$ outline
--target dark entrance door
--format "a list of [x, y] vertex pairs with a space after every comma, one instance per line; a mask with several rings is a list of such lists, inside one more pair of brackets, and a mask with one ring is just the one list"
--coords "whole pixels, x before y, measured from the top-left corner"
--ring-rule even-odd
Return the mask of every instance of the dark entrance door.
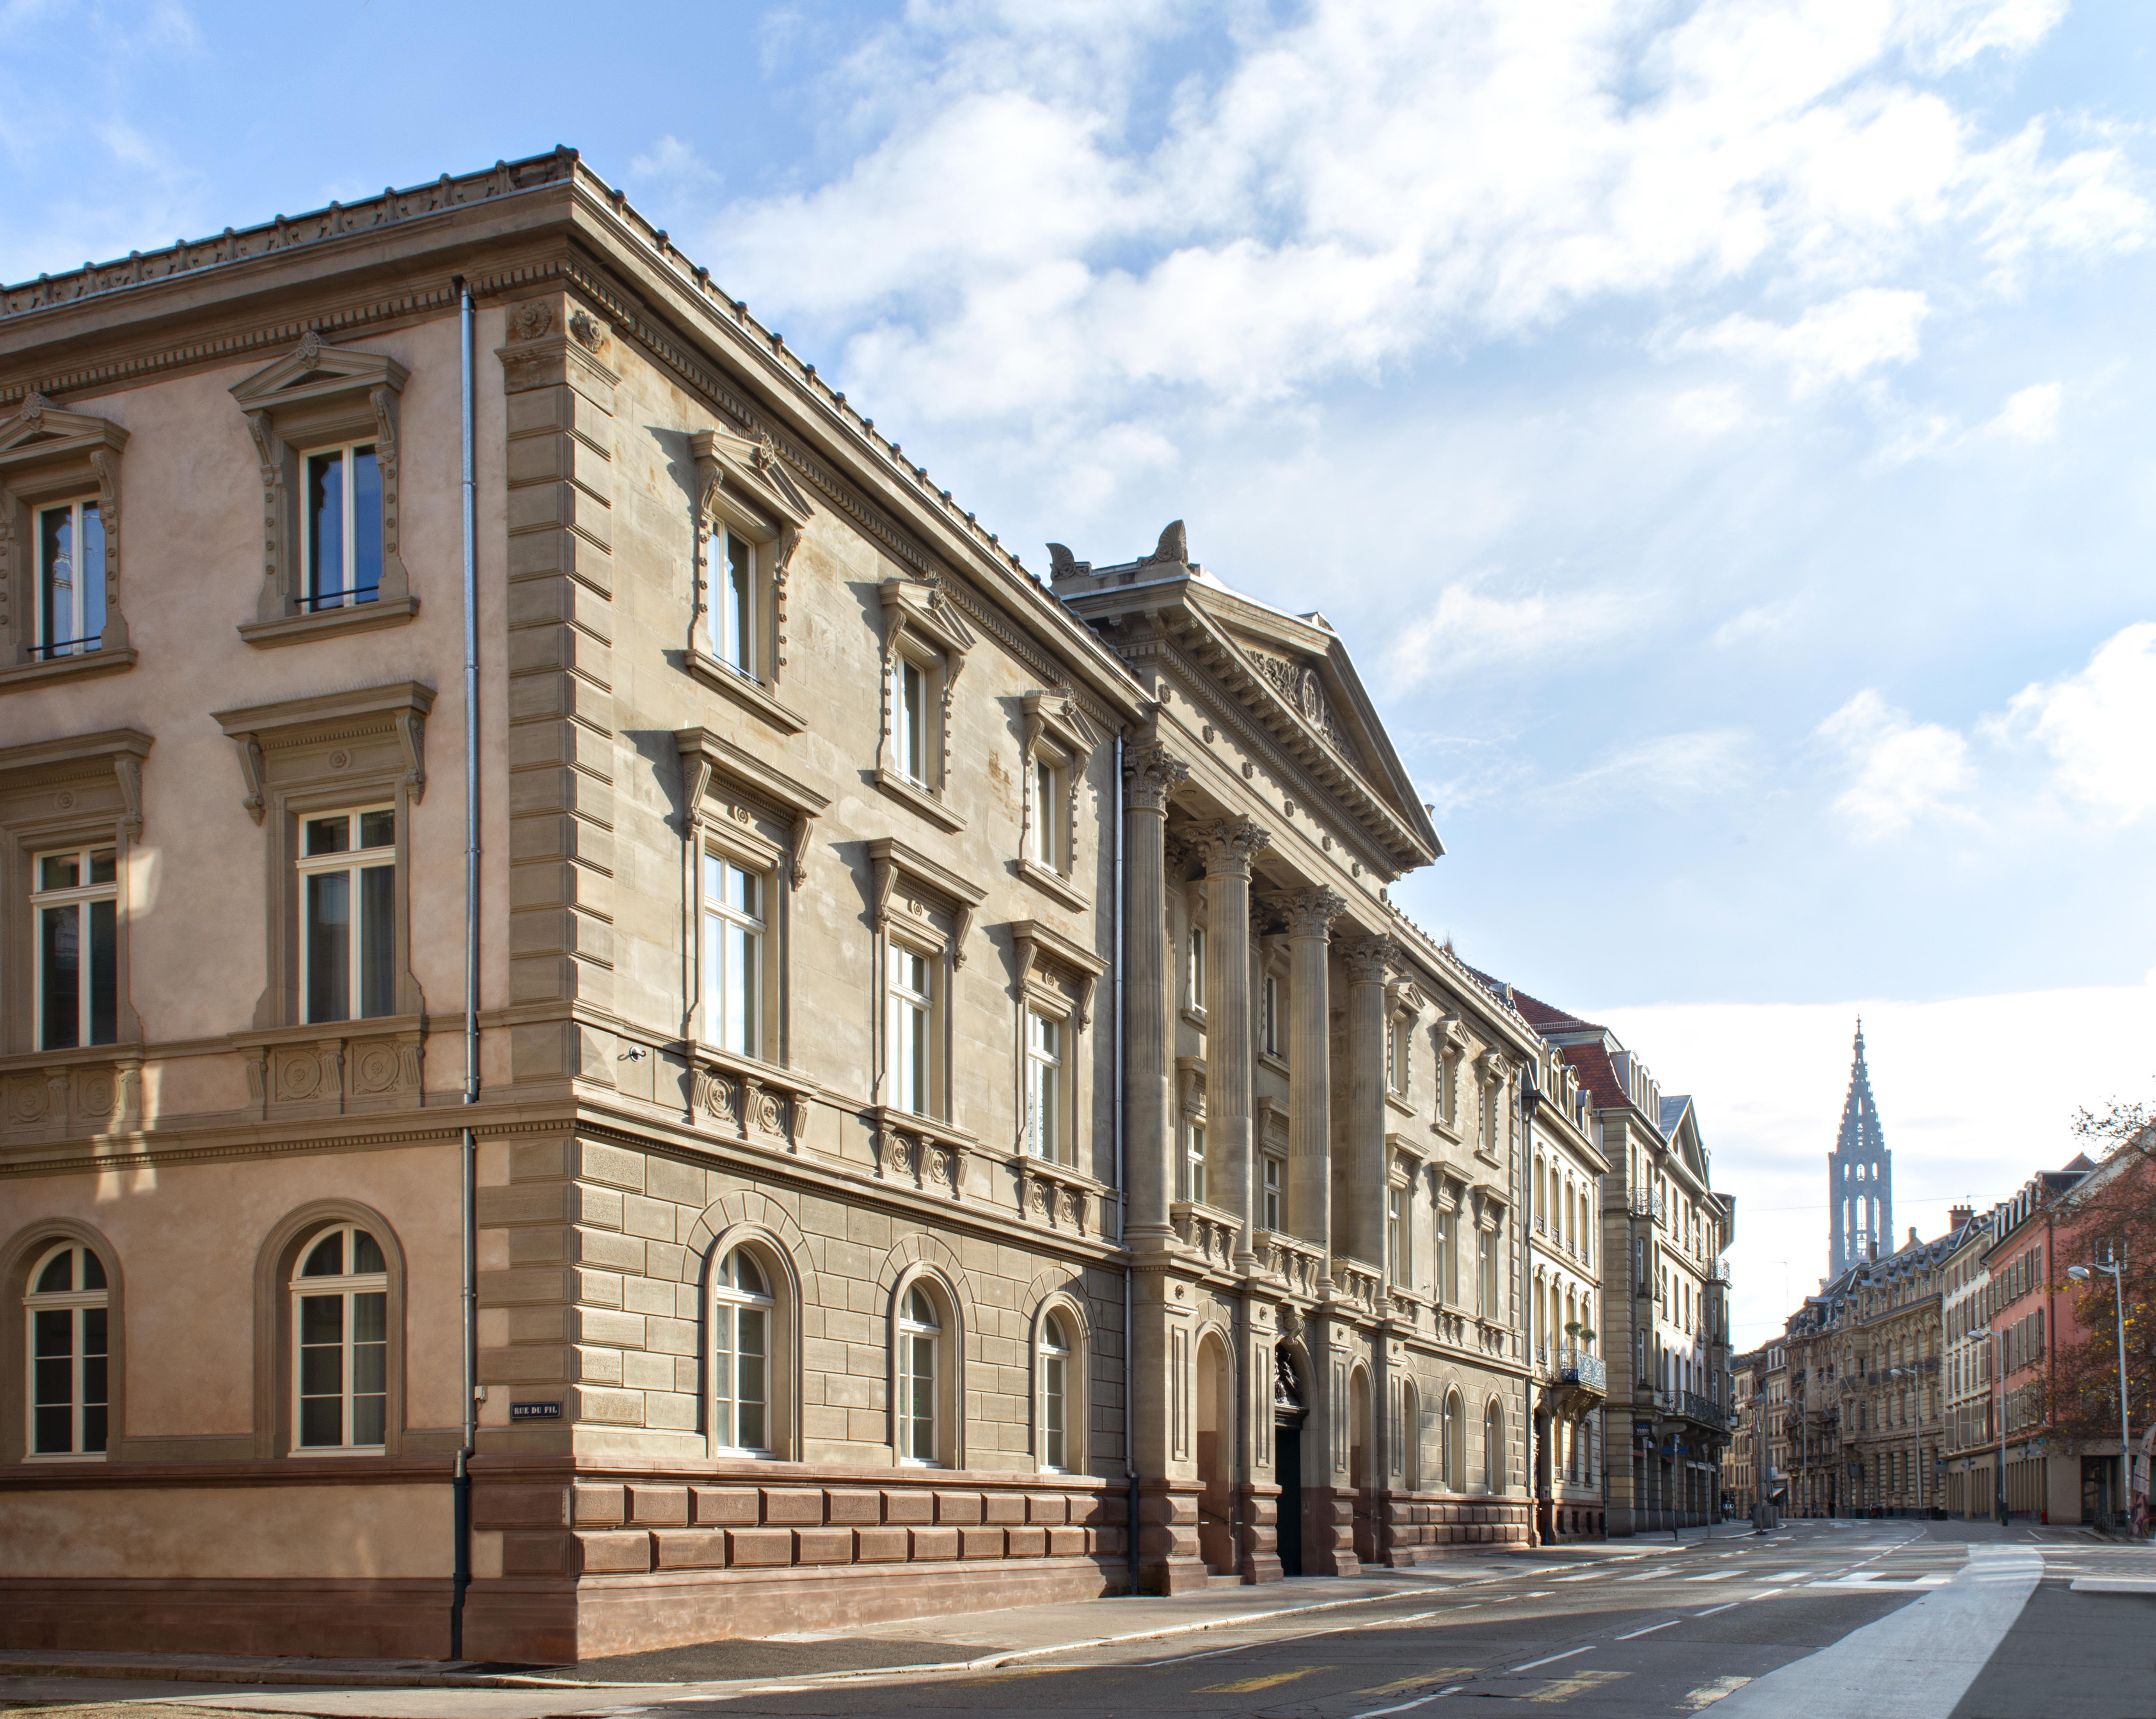
[[1301, 1449], [1301, 1424], [1300, 1417], [1291, 1424], [1276, 1424], [1275, 1436], [1276, 1465], [1275, 1480], [1279, 1487], [1276, 1544], [1283, 1575], [1291, 1577], [1302, 1575], [1303, 1514]]

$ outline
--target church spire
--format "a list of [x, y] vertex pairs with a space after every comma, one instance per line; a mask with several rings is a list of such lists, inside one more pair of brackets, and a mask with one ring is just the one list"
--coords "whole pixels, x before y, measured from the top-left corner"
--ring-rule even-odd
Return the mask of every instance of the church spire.
[[1856, 1024], [1849, 1085], [1836, 1144], [1830, 1157], [1830, 1277], [1835, 1277], [1861, 1260], [1882, 1259], [1893, 1250], [1891, 1162], [1869, 1081], [1861, 1016]]

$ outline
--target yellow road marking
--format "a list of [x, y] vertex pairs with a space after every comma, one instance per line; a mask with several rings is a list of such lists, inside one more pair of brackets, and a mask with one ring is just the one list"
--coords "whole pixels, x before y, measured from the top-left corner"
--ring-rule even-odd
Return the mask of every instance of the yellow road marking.
[[1686, 1711], [1697, 1713], [1739, 1689], [1752, 1680], [1745, 1676], [1726, 1675], [1691, 1691], [1682, 1698]]
[[1383, 1686], [1363, 1689], [1354, 1691], [1359, 1695], [1379, 1696], [1403, 1692], [1426, 1685], [1471, 1674], [1476, 1667], [1443, 1667], [1432, 1669], [1425, 1673]]
[[1196, 1690], [1193, 1693], [1248, 1693], [1271, 1687], [1311, 1674], [1320, 1668], [1313, 1666], [1296, 1669], [1280, 1673], [1256, 1676], [1218, 1686]]
[[1532, 1702], [1549, 1704], [1563, 1702], [1578, 1695], [1615, 1681], [1630, 1674], [1619, 1670], [1586, 1670], [1550, 1681], [1544, 1689], [1522, 1698]]

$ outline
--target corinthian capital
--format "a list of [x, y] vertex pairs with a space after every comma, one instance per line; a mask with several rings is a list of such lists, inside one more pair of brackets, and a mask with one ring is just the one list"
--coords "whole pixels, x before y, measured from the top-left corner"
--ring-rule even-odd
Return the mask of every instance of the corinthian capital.
[[1250, 819], [1239, 818], [1217, 820], [1199, 833], [1208, 876], [1249, 876], [1253, 857], [1270, 845], [1270, 834]]
[[1188, 764], [1173, 757], [1163, 745], [1152, 743], [1133, 747], [1126, 753], [1125, 767], [1131, 809], [1157, 812], [1163, 810], [1168, 796], [1188, 778]]
[[1279, 909], [1286, 923], [1291, 937], [1327, 937], [1332, 923], [1347, 910], [1346, 899], [1327, 889], [1314, 887], [1291, 892], [1279, 899]]
[[1388, 979], [1389, 968], [1398, 954], [1399, 947], [1391, 937], [1365, 933], [1343, 942], [1340, 952], [1347, 963], [1351, 983], [1383, 984]]

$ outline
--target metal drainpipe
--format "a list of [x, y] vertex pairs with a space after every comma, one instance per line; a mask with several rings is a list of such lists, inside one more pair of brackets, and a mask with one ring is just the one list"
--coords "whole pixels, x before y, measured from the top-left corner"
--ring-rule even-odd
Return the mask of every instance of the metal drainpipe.
[[[480, 860], [474, 370], [475, 310], [469, 284], [459, 277], [463, 654], [463, 690], [465, 845], [465, 1078], [462, 1102], [470, 1106], [479, 1100], [479, 867]], [[463, 1409], [460, 1446], [455, 1457], [453, 1486], [454, 1514], [453, 1591], [449, 1657], [462, 1659], [465, 1601], [471, 1578], [471, 1484], [469, 1464], [476, 1442], [475, 1140], [469, 1125], [461, 1130], [459, 1174]]]
[[1129, 1189], [1127, 1163], [1125, 972], [1127, 964], [1126, 844], [1123, 775], [1125, 741], [1119, 734], [1115, 743], [1113, 940], [1115, 956], [1113, 1053], [1113, 1121], [1118, 1208], [1118, 1244], [1125, 1252], [1123, 1281], [1123, 1403], [1126, 1465], [1127, 1480], [1127, 1541], [1130, 1596], [1137, 1597], [1139, 1569], [1138, 1530], [1139, 1486], [1135, 1448], [1134, 1384], [1133, 1273], [1127, 1242]]

